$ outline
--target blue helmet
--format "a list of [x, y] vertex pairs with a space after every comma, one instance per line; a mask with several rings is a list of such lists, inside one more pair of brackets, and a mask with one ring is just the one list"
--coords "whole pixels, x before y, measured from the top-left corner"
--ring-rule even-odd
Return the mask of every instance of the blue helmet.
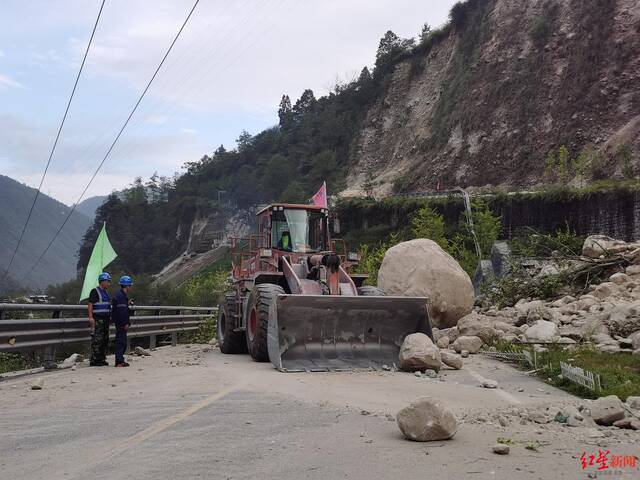
[[133, 285], [133, 281], [131, 277], [127, 275], [125, 275], [121, 277], [119, 281], [119, 284], [124, 287]]
[[98, 277], [98, 282], [107, 281], [111, 281], [111, 277], [109, 273], [105, 272], [102, 272]]

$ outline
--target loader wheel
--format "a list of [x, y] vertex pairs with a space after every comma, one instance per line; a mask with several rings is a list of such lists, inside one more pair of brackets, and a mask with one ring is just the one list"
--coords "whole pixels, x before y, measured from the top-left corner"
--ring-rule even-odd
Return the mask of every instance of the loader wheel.
[[243, 332], [235, 332], [236, 323], [234, 315], [237, 315], [237, 305], [235, 295], [226, 295], [223, 303], [219, 308], [219, 313], [217, 323], [217, 332], [218, 340], [221, 352], [225, 354], [231, 354], [246, 353], [246, 345]]
[[361, 296], [386, 296], [385, 292], [381, 289], [377, 287], [373, 286], [362, 286], [357, 288], [358, 295]]
[[279, 285], [265, 283], [257, 285], [253, 288], [248, 300], [246, 316], [246, 341], [247, 347], [251, 356], [255, 361], [262, 362], [268, 362], [269, 358], [267, 344], [267, 334], [271, 307], [275, 304], [277, 294], [285, 294], [284, 290]]

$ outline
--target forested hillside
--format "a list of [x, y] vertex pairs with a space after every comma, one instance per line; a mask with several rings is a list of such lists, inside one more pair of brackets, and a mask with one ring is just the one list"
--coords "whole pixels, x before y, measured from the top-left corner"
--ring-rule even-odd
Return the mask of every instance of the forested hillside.
[[35, 195], [36, 190], [0, 174], [0, 294], [15, 289], [19, 286], [35, 288], [42, 288], [50, 284], [66, 281], [76, 276], [77, 253], [84, 234], [91, 223], [91, 219], [76, 211], [41, 262], [31, 275], [24, 277], [34, 265], [35, 261], [45, 249], [71, 208], [41, 193], [20, 247], [7, 278], [3, 274], [9, 263]]
[[[500, 186], [504, 189], [527, 188], [540, 184], [583, 185], [602, 178], [635, 178], [640, 147], [640, 11], [635, 0], [580, 2], [576, 0], [530, 2], [523, 0], [470, 0], [454, 5], [448, 24], [434, 31], [426, 24], [417, 39], [403, 39], [388, 31], [380, 41], [373, 69], [364, 68], [358, 78], [337, 87], [328, 95], [317, 99], [309, 89], [294, 102], [285, 94], [278, 108], [279, 124], [255, 135], [241, 132], [234, 150], [219, 149], [185, 165], [186, 172], [174, 181], [152, 179], [148, 185], [138, 181], [125, 195], [111, 197], [98, 211], [94, 227], [87, 233], [80, 257], [80, 265], [84, 264], [103, 220], [118, 233], [111, 236], [123, 266], [132, 272], [155, 272], [186, 248], [192, 222], [224, 206], [229, 212], [276, 200], [306, 201], [324, 180], [328, 182], [330, 194], [377, 196], [434, 188]], [[153, 200], [147, 193], [158, 187], [163, 193]]]

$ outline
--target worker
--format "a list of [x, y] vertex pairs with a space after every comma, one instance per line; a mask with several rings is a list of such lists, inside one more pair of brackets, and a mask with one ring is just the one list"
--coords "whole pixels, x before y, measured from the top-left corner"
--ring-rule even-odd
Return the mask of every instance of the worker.
[[108, 291], [111, 281], [110, 273], [103, 272], [98, 275], [98, 287], [92, 290], [89, 296], [88, 305], [88, 314], [91, 333], [90, 366], [107, 366], [106, 356], [109, 338], [109, 322], [111, 311], [111, 302]]
[[120, 278], [119, 282], [121, 289], [117, 292], [112, 301], [112, 312], [111, 317], [116, 329], [115, 344], [115, 367], [127, 367], [130, 365], [124, 360], [124, 355], [127, 345], [127, 334], [130, 324], [131, 305], [133, 305], [133, 301], [129, 299], [129, 293], [133, 284], [132, 277], [125, 275]]
[[289, 231], [283, 231], [279, 242], [278, 243], [278, 249], [288, 251], [292, 251], [292, 245], [290, 233]]

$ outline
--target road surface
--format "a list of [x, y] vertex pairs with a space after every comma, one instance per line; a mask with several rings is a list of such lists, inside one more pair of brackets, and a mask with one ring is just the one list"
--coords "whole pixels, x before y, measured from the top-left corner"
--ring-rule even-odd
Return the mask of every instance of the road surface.
[[[208, 346], [159, 347], [150, 357], [129, 357], [131, 368], [77, 366], [77, 370], [54, 371], [0, 382], [0, 479], [175, 479], [179, 478], [296, 480], [303, 479], [518, 479], [585, 478], [592, 469], [582, 470], [579, 456], [606, 447], [613, 454], [638, 454], [639, 432], [605, 431], [605, 437], [591, 438], [588, 429], [514, 422], [503, 428], [495, 420], [494, 412], [575, 401], [572, 397], [499, 362], [478, 356], [468, 358], [462, 371], [442, 370], [442, 379], [418, 378], [411, 374], [399, 372], [284, 374], [273, 370], [270, 364], [255, 364], [246, 356], [225, 356]], [[393, 419], [396, 412], [421, 395], [441, 398], [462, 419], [456, 436], [447, 442], [415, 443], [403, 439]], [[509, 456], [497, 456], [490, 451], [499, 436], [513, 441]], [[479, 388], [481, 378], [496, 379], [502, 387], [494, 390]], [[638, 478], [638, 471], [625, 470], [603, 478]], [[44, 377], [43, 390], [30, 390], [32, 381]], [[538, 445], [538, 451], [527, 450], [526, 444]]]

